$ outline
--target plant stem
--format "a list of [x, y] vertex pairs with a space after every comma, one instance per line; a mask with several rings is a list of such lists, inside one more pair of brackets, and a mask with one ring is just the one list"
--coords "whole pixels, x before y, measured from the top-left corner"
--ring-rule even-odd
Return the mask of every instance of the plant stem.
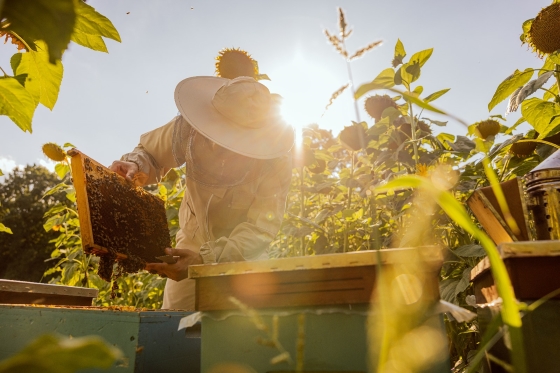
[[[351, 207], [351, 201], [352, 193], [353, 189], [352, 184], [354, 173], [355, 164], [354, 155], [355, 155], [354, 151], [351, 151], [351, 175], [349, 180], [351, 185], [348, 187], [347, 200], [346, 208], [348, 211]], [[344, 241], [344, 245], [343, 252], [347, 252], [349, 247], [348, 236], [348, 229], [349, 229], [348, 225], [349, 225], [347, 220], [345, 219]]]
[[[305, 219], [305, 204], [304, 183], [304, 166], [302, 166], [300, 170], [300, 216]], [[300, 255], [305, 255], [305, 251], [304, 247], [305, 243], [305, 238], [303, 235], [300, 239]]]
[[[416, 168], [417, 169], [419, 158], [418, 152], [418, 148], [416, 134], [416, 121], [413, 114], [413, 107], [412, 102], [409, 102], [409, 106], [411, 121], [411, 128], [412, 142], [414, 153], [414, 160]], [[408, 92], [411, 93], [410, 89], [408, 89]]]
[[[347, 70], [348, 76], [350, 83], [352, 95], [352, 100], [353, 100], [356, 117], [357, 122], [360, 123], [361, 121], [357, 101], [354, 97], [355, 97], [355, 89], [352, 72], [350, 62], [347, 57], [345, 59]], [[344, 40], [342, 42], [343, 47], [346, 52], [346, 46]]]

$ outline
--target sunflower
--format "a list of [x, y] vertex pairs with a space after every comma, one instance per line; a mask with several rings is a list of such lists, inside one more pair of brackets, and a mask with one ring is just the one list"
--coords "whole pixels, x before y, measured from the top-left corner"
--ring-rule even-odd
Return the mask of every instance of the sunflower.
[[392, 98], [387, 95], [375, 95], [367, 98], [364, 105], [366, 111], [376, 122], [380, 120], [384, 110], [390, 107], [393, 107], [398, 110], [398, 106]]
[[497, 135], [499, 133], [501, 125], [498, 121], [491, 119], [489, 119], [476, 123], [476, 128], [478, 131], [482, 139], [487, 139], [488, 137]]
[[[513, 144], [512, 144], [509, 151], [519, 158], [523, 158], [532, 154], [535, 150], [537, 146], [537, 142], [517, 142]], [[522, 139], [525, 140], [527, 139]]]
[[525, 39], [536, 53], [540, 56], [552, 53], [560, 49], [560, 3], [556, 3], [544, 8], [538, 13], [537, 17], [533, 20]]
[[42, 150], [45, 155], [50, 159], [57, 162], [60, 162], [66, 159], [66, 152], [58, 145], [54, 143], [47, 143], [42, 146]]
[[216, 68], [215, 72], [216, 76], [230, 79], [234, 79], [241, 76], [248, 76], [254, 78], [256, 78], [259, 74], [257, 61], [253, 60], [251, 56], [245, 51], [238, 48], [226, 48], [221, 50], [216, 58], [215, 68]]

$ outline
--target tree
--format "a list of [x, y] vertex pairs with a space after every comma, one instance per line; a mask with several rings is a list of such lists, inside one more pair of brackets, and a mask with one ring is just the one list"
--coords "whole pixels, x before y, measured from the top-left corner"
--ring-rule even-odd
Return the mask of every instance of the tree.
[[59, 183], [56, 174], [49, 172], [44, 166], [29, 165], [22, 169], [16, 169], [6, 177], [5, 181], [0, 184], [0, 200], [2, 204], [0, 208], [0, 220], [10, 227], [14, 234], [0, 234], [0, 278], [38, 282], [49, 265], [45, 260], [49, 258], [54, 247], [48, 242], [58, 236], [55, 231], [46, 232], [43, 226], [43, 215], [56, 203], [67, 203], [64, 195], [50, 195], [42, 198], [46, 191]]

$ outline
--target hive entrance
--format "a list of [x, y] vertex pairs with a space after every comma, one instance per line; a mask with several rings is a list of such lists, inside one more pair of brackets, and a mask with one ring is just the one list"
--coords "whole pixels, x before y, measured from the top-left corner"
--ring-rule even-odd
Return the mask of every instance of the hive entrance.
[[160, 198], [131, 183], [79, 151], [73, 149], [69, 153], [72, 157], [71, 161], [73, 181], [75, 187], [82, 238], [82, 245], [85, 252], [100, 256], [99, 276], [109, 282], [113, 274], [113, 265], [117, 259], [118, 269], [117, 274], [136, 272], [144, 268], [147, 262], [157, 262], [156, 256], [166, 255], [163, 250], [171, 245], [164, 203]]

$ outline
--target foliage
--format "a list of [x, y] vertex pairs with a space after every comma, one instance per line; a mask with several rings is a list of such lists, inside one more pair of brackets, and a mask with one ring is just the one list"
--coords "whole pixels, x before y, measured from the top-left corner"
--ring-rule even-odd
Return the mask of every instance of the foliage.
[[59, 336], [47, 334], [39, 337], [33, 341], [20, 352], [6, 360], [0, 362], [0, 373], [16, 373], [20, 372], [33, 373], [72, 373], [83, 369], [92, 368], [108, 369], [123, 355], [118, 349], [110, 345], [100, 337], [94, 336], [71, 338], [64, 338]]
[[[49, 196], [42, 198], [46, 191], [56, 185], [58, 181], [56, 175], [43, 167], [32, 165], [21, 169], [17, 168], [7, 176], [0, 185], [0, 200], [2, 204], [0, 208], [0, 220], [12, 229], [6, 234], [0, 234], [0, 278], [29, 281], [40, 281], [43, 273], [51, 263], [44, 263], [50, 256], [53, 246], [49, 242], [57, 236], [57, 232], [53, 231], [47, 232], [43, 229], [43, 214], [56, 204], [69, 205], [70, 201], [62, 196]], [[7, 228], [1, 224], [0, 231]]]
[[103, 37], [112, 39], [120, 42], [120, 37], [110, 20], [99, 13], [92, 7], [81, 0], [29, 0], [24, 2], [16, 0], [6, 0], [0, 3], [0, 34], [9, 38], [25, 53], [15, 53], [11, 59], [12, 75], [8, 75], [3, 68], [4, 77], [0, 77], [0, 115], [6, 115], [24, 131], [32, 132], [32, 117], [39, 103], [52, 110], [56, 104], [63, 75], [63, 67], [61, 58], [70, 41], [97, 51], [108, 52]]

